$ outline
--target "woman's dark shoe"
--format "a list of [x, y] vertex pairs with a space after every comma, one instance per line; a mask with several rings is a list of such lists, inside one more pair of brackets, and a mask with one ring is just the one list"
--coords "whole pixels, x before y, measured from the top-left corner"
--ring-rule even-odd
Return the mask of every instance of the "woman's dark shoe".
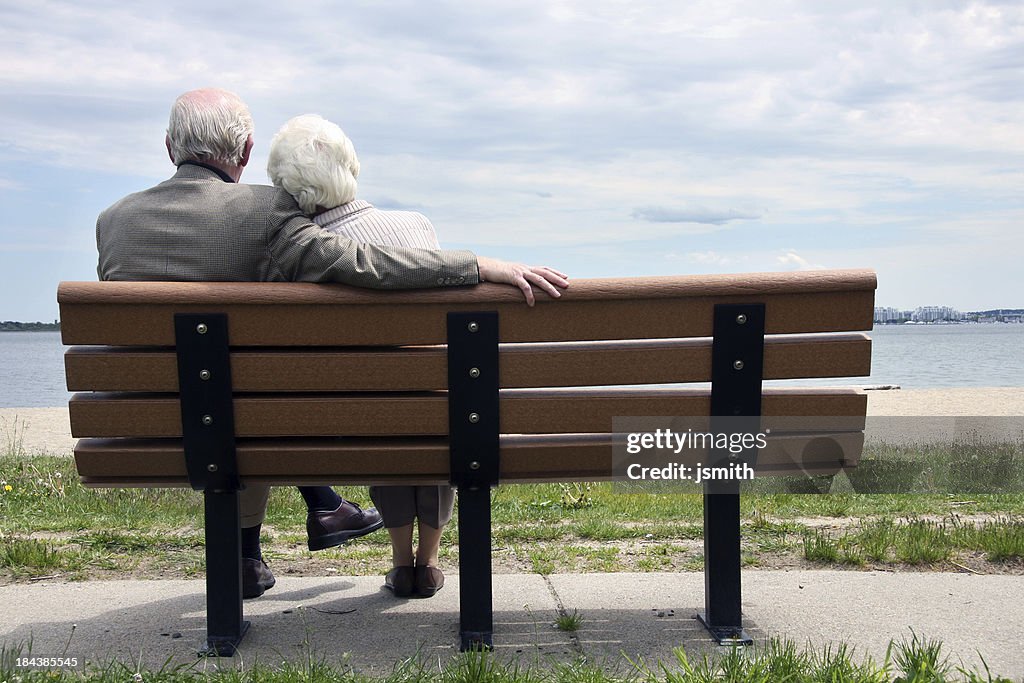
[[385, 587], [393, 592], [396, 597], [409, 597], [413, 595], [414, 589], [414, 581], [416, 569], [410, 566], [400, 566], [394, 568], [386, 574], [385, 581]]
[[276, 581], [271, 571], [264, 561], [251, 558], [242, 558], [242, 592], [243, 598], [248, 599], [259, 597], [267, 590], [273, 587]]
[[415, 566], [415, 589], [414, 596], [422, 598], [427, 598], [431, 597], [439, 590], [443, 587], [445, 578], [443, 572], [437, 567], [426, 565]]

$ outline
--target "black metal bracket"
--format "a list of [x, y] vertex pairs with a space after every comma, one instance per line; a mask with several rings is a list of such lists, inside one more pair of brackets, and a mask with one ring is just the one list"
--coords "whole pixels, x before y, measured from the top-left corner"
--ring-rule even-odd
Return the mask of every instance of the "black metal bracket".
[[460, 650], [493, 649], [493, 607], [491, 561], [491, 521], [490, 488], [499, 482], [499, 440], [498, 315], [494, 312], [449, 313], [447, 319], [450, 482], [458, 487], [459, 507]]
[[498, 484], [499, 468], [499, 449], [498, 312], [477, 312], [473, 313], [449, 313], [447, 318], [448, 348], [448, 389], [451, 483], [456, 486], [489, 487]]
[[[715, 433], [756, 433], [760, 430], [765, 314], [765, 304], [717, 304], [714, 310], [712, 361], [711, 431]], [[752, 639], [743, 631], [742, 622], [739, 479], [705, 481], [704, 488], [705, 611], [697, 617], [721, 645], [752, 645]], [[716, 467], [741, 464], [756, 465], [756, 448], [735, 454], [723, 449], [713, 451], [710, 465]]]
[[236, 491], [241, 488], [237, 468], [227, 318], [225, 314], [176, 314], [174, 318], [184, 452], [190, 484], [194, 490]]
[[250, 622], [243, 619], [241, 564], [241, 538], [239, 497], [237, 491], [216, 492], [207, 490], [204, 495], [207, 625], [206, 645], [198, 653], [200, 657], [229, 657], [234, 655], [250, 626]]
[[174, 318], [184, 453], [191, 488], [204, 492], [207, 623], [206, 645], [197, 652], [202, 657], [226, 657], [234, 655], [250, 624], [243, 620], [241, 573], [241, 542], [239, 492], [241, 486], [237, 466], [227, 316], [223, 314], [176, 314]]

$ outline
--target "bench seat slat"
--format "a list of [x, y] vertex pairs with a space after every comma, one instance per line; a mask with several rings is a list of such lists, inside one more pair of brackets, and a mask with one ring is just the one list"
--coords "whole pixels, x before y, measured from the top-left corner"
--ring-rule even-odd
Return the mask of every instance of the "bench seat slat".
[[[499, 385], [506, 388], [546, 386], [584, 386], [711, 381], [711, 339], [673, 339], [669, 340], [524, 344], [501, 344]], [[447, 360], [445, 346], [383, 349], [237, 350], [232, 353], [232, 381], [237, 392], [404, 391], [437, 390], [447, 388]], [[116, 349], [105, 347], [73, 347], [64, 354], [69, 391], [119, 391], [178, 392], [176, 357], [172, 350]], [[871, 340], [862, 333], [774, 336], [765, 339], [764, 379], [778, 379], [865, 376], [870, 373]]]
[[714, 276], [684, 276], [638, 280], [576, 280], [556, 303], [541, 294], [536, 308], [525, 307], [520, 293], [506, 286], [495, 285], [410, 292], [360, 290], [339, 285], [314, 285], [306, 283], [62, 283], [58, 292], [65, 345], [174, 345], [173, 312], [227, 312], [231, 344], [246, 346], [306, 346], [439, 344], [446, 340], [446, 314], [450, 311], [496, 310], [501, 318], [500, 341], [509, 342], [573, 341], [607, 339], [701, 337], [712, 336], [712, 312], [715, 304], [761, 302], [767, 306], [766, 334], [859, 331], [871, 329], [875, 283], [872, 271], [853, 270]]
[[[446, 435], [448, 431], [447, 394], [440, 392], [409, 394], [242, 395], [234, 399], [236, 435], [246, 437], [325, 436], [339, 433], [356, 436], [417, 435]], [[501, 432], [514, 434], [610, 432], [614, 416], [704, 416], [710, 414], [710, 389], [565, 389], [527, 390], [501, 389], [500, 418]], [[74, 437], [181, 437], [181, 413], [176, 395], [100, 394], [76, 394], [70, 401], [71, 428]], [[805, 388], [768, 388], [763, 391], [762, 412], [763, 416], [864, 416], [867, 396], [854, 389]]]
[[[444, 438], [405, 439], [401, 438], [351, 439], [263, 440], [241, 440], [238, 445], [239, 471], [244, 480], [280, 484], [333, 483], [337, 484], [415, 482], [428, 484], [447, 483], [449, 474], [448, 443]], [[575, 434], [559, 435], [503, 436], [500, 443], [501, 479], [505, 483], [568, 480], [574, 481], [605, 480], [612, 477], [612, 449], [609, 435]], [[83, 439], [74, 449], [79, 472], [88, 486], [187, 486], [182, 446], [179, 440], [125, 440]], [[756, 470], [764, 476], [835, 472], [842, 464], [854, 464], [863, 446], [863, 434], [857, 431], [831, 434], [776, 434], [769, 437], [769, 447], [761, 453]], [[680, 462], [705, 461], [707, 453], [693, 451]], [[804, 456], [810, 442], [828, 445]]]

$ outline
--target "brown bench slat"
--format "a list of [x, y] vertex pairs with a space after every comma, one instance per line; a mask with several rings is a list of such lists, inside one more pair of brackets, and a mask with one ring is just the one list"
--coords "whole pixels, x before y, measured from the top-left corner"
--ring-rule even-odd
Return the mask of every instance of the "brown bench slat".
[[[307, 440], [241, 440], [238, 445], [239, 471], [244, 480], [283, 485], [320, 483], [353, 484], [412, 482], [428, 484], [447, 483], [449, 474], [448, 440], [441, 438], [406, 439], [400, 438], [368, 439], [351, 438]], [[502, 436], [500, 450], [501, 466], [500, 479], [505, 483], [570, 480], [581, 481], [610, 479], [612, 472], [611, 444], [609, 435], [576, 434], [533, 436]], [[76, 464], [85, 484], [91, 486], [187, 486], [183, 452], [178, 440], [120, 440], [84, 439], [75, 448]], [[863, 446], [863, 433], [853, 433], [773, 435], [759, 458], [757, 470], [767, 476], [790, 475], [805, 471], [816, 474], [834, 472], [845, 463], [837, 458], [847, 457], [846, 465], [855, 463]], [[823, 439], [831, 445], [814, 456], [801, 455], [810, 442], [820, 443]], [[706, 453], [692, 450], [682, 463], [706, 459]]]
[[767, 334], [856, 331], [871, 329], [876, 276], [866, 269], [761, 274], [681, 276], [640, 280], [608, 279], [576, 280], [556, 303], [541, 294], [537, 307], [527, 308], [518, 292], [506, 286], [484, 284], [476, 287], [413, 291], [369, 291], [337, 285], [315, 285], [304, 283], [174, 283], [64, 282], [57, 291], [65, 345], [173, 345], [173, 312], [223, 312], [229, 315], [231, 344], [246, 346], [305, 346], [438, 344], [446, 339], [446, 312], [455, 311], [498, 310], [501, 320], [501, 342], [564, 341], [711, 336], [714, 304], [761, 302], [767, 304]]
[[[521, 344], [501, 344], [500, 385], [506, 388], [697, 382], [710, 381], [711, 342], [710, 338], [631, 341]], [[385, 349], [237, 350], [232, 354], [232, 383], [238, 392], [399, 391], [437, 390], [447, 388], [447, 349], [435, 346]], [[69, 391], [119, 391], [178, 392], [177, 363], [173, 351], [104, 347], [73, 347], [64, 354]], [[766, 338], [764, 379], [865, 376], [870, 373], [871, 340], [862, 333], [773, 336]]]
[[[447, 395], [442, 392], [411, 394], [373, 394], [241, 396], [234, 399], [235, 433], [240, 437], [258, 437], [352, 435], [445, 435], [448, 431]], [[710, 390], [704, 389], [552, 389], [544, 390], [501, 390], [501, 432], [515, 434], [600, 432], [610, 430], [613, 417], [658, 415], [702, 416], [710, 413]], [[178, 437], [182, 434], [179, 402], [174, 395], [76, 394], [69, 403], [73, 437]], [[761, 413], [766, 416], [864, 416], [867, 397], [854, 389], [805, 388], [765, 389]]]

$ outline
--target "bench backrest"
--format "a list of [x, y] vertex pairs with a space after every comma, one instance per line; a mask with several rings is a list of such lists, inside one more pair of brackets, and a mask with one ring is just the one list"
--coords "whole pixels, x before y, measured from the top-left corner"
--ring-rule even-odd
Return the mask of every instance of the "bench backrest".
[[[239, 473], [245, 479], [282, 484], [322, 482], [440, 482], [449, 480], [446, 321], [448, 312], [495, 311], [498, 317], [502, 481], [607, 479], [611, 474], [610, 434], [613, 416], [709, 415], [710, 389], [684, 385], [711, 381], [712, 317], [716, 304], [765, 304], [764, 380], [862, 376], [870, 372], [870, 339], [862, 332], [872, 327], [875, 278], [870, 270], [577, 280], [559, 301], [539, 297], [537, 307], [527, 308], [516, 290], [499, 285], [398, 292], [301, 283], [62, 283], [58, 292], [69, 391], [72, 433], [80, 439], [75, 455], [84, 483], [99, 486], [188, 485], [182, 453], [174, 315], [178, 313], [221, 313], [227, 316]], [[865, 416], [866, 396], [850, 388], [764, 388], [760, 411], [766, 420], [781, 416]], [[842, 452], [826, 449], [819, 462], [801, 461], [800, 469], [832, 469], [859, 456], [863, 422], [837, 426], [829, 435]], [[791, 454], [816, 435], [789, 435], [794, 447], [757, 461], [763, 472], [791, 472]]]

